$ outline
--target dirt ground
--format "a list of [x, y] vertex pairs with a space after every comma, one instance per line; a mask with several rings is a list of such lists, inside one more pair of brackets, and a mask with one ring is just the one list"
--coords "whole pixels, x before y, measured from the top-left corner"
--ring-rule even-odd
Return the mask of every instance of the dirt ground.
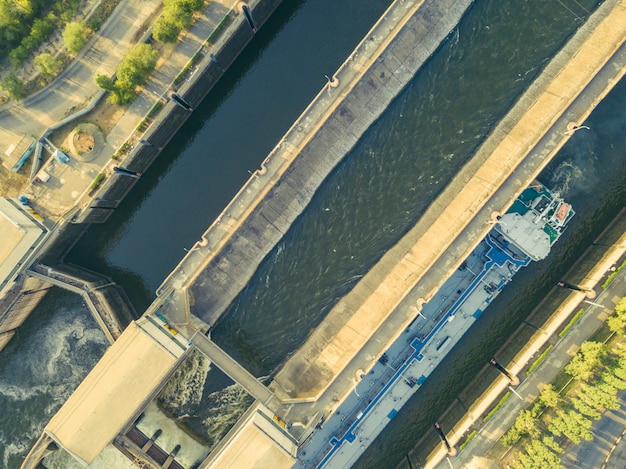
[[28, 176], [30, 172], [30, 163], [21, 169], [19, 173], [14, 173], [7, 170], [7, 169], [0, 165], [0, 195], [3, 197], [7, 197], [11, 198], [18, 197], [24, 188], [28, 185], [29, 181]]
[[[127, 107], [107, 103], [105, 96], [97, 106], [88, 114], [84, 116], [77, 122], [70, 123], [54, 132], [49, 138], [55, 145], [61, 148], [72, 130], [80, 123], [86, 122], [94, 124], [102, 131], [104, 135], [108, 134], [125, 111]], [[9, 171], [0, 164], [0, 197], [7, 197], [11, 198], [19, 196], [23, 189], [28, 185], [32, 162], [29, 160], [20, 170], [17, 174]], [[42, 156], [47, 159], [52, 156], [44, 150]], [[89, 141], [85, 140], [84, 144], [89, 145]], [[93, 138], [90, 143], [93, 147]]]
[[94, 148], [94, 137], [90, 134], [82, 131], [74, 134], [73, 139], [73, 144], [77, 151], [81, 154], [91, 152]]

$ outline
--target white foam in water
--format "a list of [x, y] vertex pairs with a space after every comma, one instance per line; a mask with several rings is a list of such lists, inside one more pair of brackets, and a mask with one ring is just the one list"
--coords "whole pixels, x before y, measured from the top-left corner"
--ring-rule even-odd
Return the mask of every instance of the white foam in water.
[[177, 426], [176, 423], [163, 414], [154, 401], [146, 408], [143, 418], [137, 426], [144, 434], [150, 437], [160, 428], [163, 433], [156, 439], [156, 444], [166, 452], [170, 453], [176, 445], [181, 445], [181, 447], [175, 459], [185, 467], [189, 467], [196, 463], [201, 461], [207, 456], [209, 452], [208, 448], [202, 445], [193, 439]]
[[167, 410], [177, 415], [185, 412], [186, 408], [196, 406], [200, 403], [208, 373], [210, 369], [210, 363], [203, 355], [196, 351], [192, 351], [183, 364], [165, 386], [159, 396], [167, 403]]
[[[57, 301], [47, 304], [49, 314], [34, 327], [29, 321], [20, 330], [17, 336], [3, 353], [1, 362], [2, 372], [0, 380], [0, 467], [10, 469], [18, 468], [23, 458], [40, 435], [46, 424], [88, 372], [105, 349], [108, 343], [87, 309], [75, 295], [63, 293], [57, 297]], [[56, 467], [69, 467], [65, 464]], [[108, 465], [103, 467], [121, 467]]]
[[[100, 454], [88, 468], [91, 469], [131, 469], [136, 468], [130, 460], [115, 448], [109, 444]], [[44, 459], [44, 463], [47, 469], [84, 469], [84, 466], [77, 461], [68, 453], [63, 450], [60, 450], [53, 453]]]

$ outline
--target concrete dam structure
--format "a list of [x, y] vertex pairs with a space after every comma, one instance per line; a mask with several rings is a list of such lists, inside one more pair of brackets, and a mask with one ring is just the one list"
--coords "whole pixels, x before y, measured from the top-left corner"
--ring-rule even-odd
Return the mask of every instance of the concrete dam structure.
[[[414, 307], [429, 298], [484, 236], [494, 215], [505, 211], [521, 191], [535, 178], [596, 105], [623, 76], [626, 64], [626, 0], [607, 0], [560, 52], [418, 222], [333, 309], [300, 349], [289, 359], [267, 387], [245, 373], [205, 336], [254, 273], [255, 269], [313, 197], [316, 189], [457, 23], [471, 1], [416, 1], [396, 0], [282, 140], [231, 203], [161, 286], [157, 298], [130, 332], [169, 361], [156, 371], [135, 369], [115, 381], [112, 359], [119, 360], [122, 346], [131, 348], [132, 342], [124, 332], [98, 365], [98, 376], [91, 373], [77, 391], [82, 403], [99, 397], [88, 390], [101, 380], [121, 390], [128, 379], [128, 388], [136, 390], [144, 372], [150, 377], [150, 389], [132, 401], [145, 407], [191, 348], [196, 348], [236, 381], [239, 375], [257, 402], [199, 467], [290, 467], [297, 462], [297, 447], [317, 432], [316, 423], [333, 415], [343, 399], [352, 392], [355, 374], [367, 372], [389, 344], [395, 341], [415, 315]], [[103, 443], [94, 441], [94, 447], [84, 449], [57, 417], [33, 457], [54, 445], [65, 447], [73, 445], [76, 453], [92, 456]], [[143, 408], [127, 409], [117, 417], [116, 428], [108, 428], [107, 437], [130, 429]], [[96, 416], [88, 415], [83, 423], [76, 415], [71, 424], [92, 429]], [[79, 398], [72, 399], [58, 414], [70, 416]], [[134, 457], [150, 460], [140, 449], [132, 448]], [[250, 441], [255, 441], [255, 452], [244, 451]]]

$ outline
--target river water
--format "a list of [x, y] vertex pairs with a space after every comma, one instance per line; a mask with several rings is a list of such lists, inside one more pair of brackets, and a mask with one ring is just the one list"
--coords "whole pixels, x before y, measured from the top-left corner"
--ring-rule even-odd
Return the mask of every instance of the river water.
[[[410, 226], [500, 119], [597, 2], [593, 0], [544, 1], [478, 0], [440, 49], [319, 190], [311, 204], [267, 259], [218, 325], [213, 338], [258, 375], [268, 375], [335, 303]], [[328, 0], [292, 2], [281, 7], [187, 124], [106, 225], [93, 227], [72, 253], [69, 260], [113, 276], [126, 290], [140, 312], [149, 304], [159, 284], [230, 199], [300, 113], [359, 40], [389, 2], [375, 1], [332, 2]], [[473, 332], [428, 382], [364, 458], [363, 467], [391, 467], [403, 457], [422, 433], [515, 327], [603, 225], [624, 204], [625, 116], [615, 112], [626, 104], [624, 82], [590, 118], [591, 131], [577, 133], [541, 178], [562, 191], [579, 213], [549, 259], [523, 270], [474, 327]], [[23, 391], [12, 396], [11, 411], [0, 427], [0, 463], [13, 468], [46, 422], [104, 350], [105, 343], [79, 299], [57, 291], [48, 297], [0, 357], [2, 398], [12, 395], [4, 389], [11, 385]], [[73, 353], [74, 330], [90, 331], [91, 342], [82, 343], [89, 351]], [[57, 348], [56, 360], [43, 360], [40, 354], [45, 331]], [[57, 376], [56, 365], [72, 359], [72, 373]], [[32, 358], [34, 370], [29, 377], [19, 373]], [[34, 405], [29, 399], [32, 394], [42, 398], [42, 404]], [[39, 389], [50, 386], [48, 395]]]

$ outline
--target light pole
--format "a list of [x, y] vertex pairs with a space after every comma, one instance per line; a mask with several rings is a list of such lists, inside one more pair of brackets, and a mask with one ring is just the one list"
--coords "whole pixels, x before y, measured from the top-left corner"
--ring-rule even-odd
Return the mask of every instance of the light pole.
[[584, 302], [591, 305], [600, 307], [604, 308], [605, 306], [601, 304], [597, 303], [587, 300], [583, 300], [583, 302]]

